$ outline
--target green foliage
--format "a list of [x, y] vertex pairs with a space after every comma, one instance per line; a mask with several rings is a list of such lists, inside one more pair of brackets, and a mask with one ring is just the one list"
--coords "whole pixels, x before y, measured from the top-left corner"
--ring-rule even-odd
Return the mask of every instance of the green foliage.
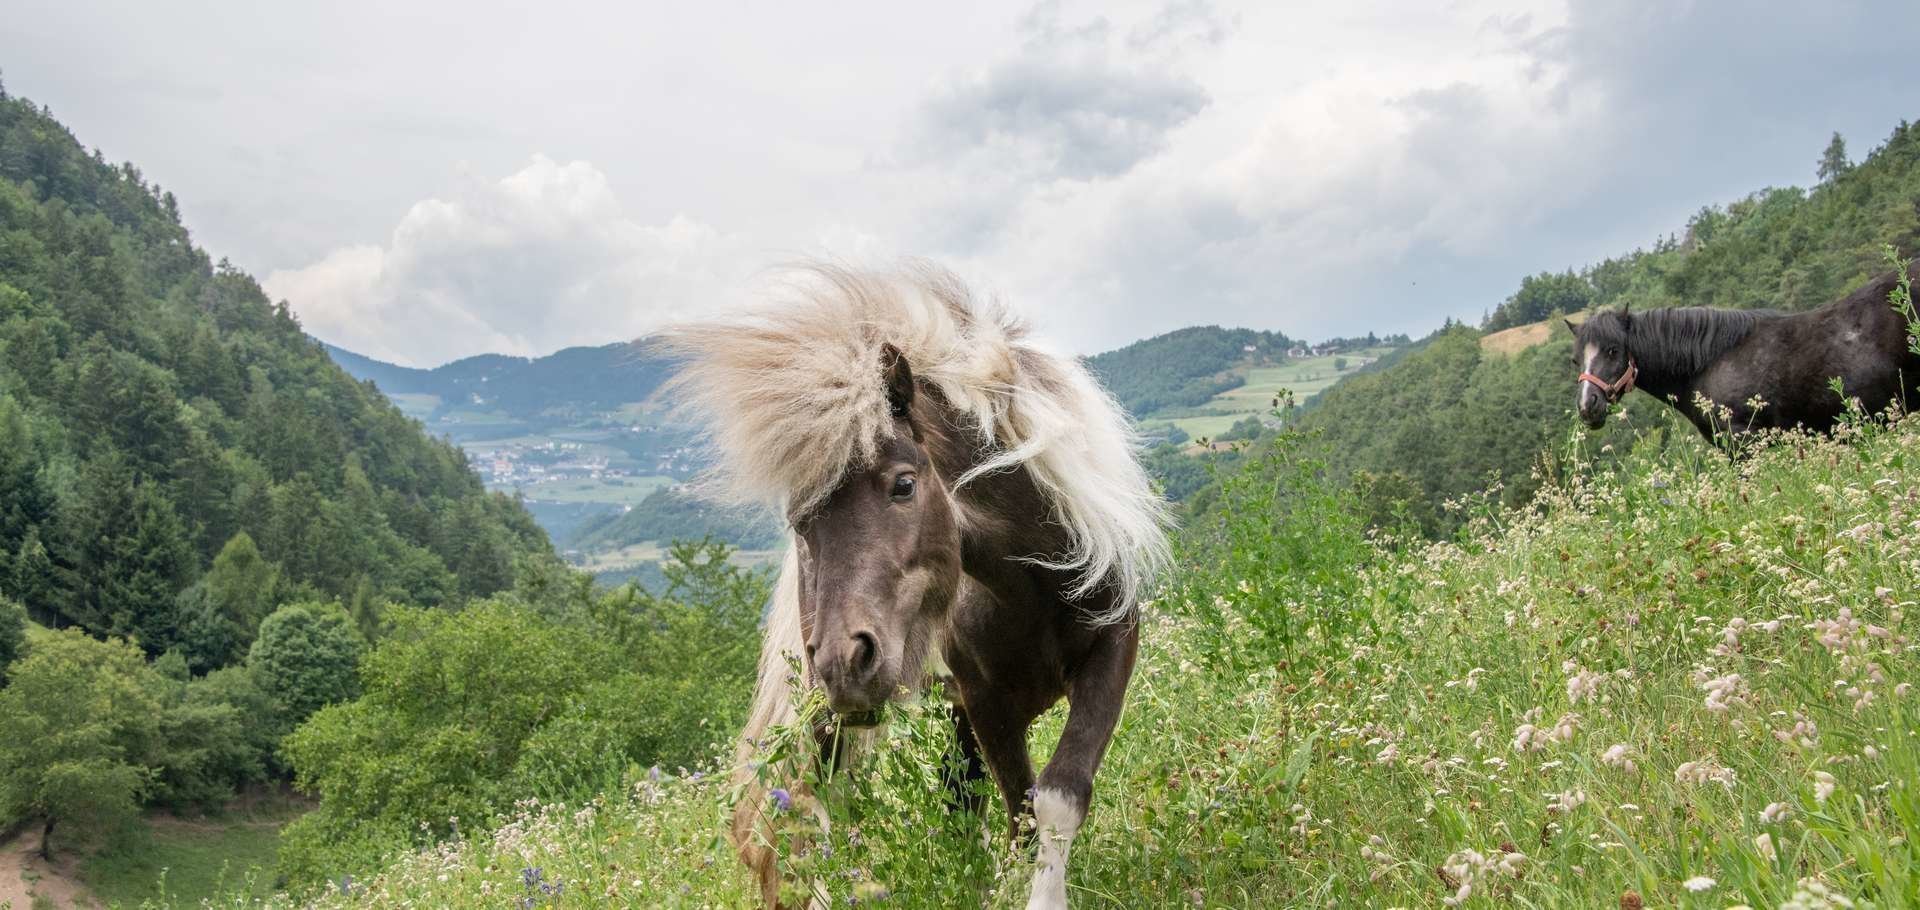
[[629, 587], [597, 593], [585, 577], [532, 566], [513, 593], [452, 613], [402, 609], [393, 616], [394, 630], [361, 663], [362, 698], [322, 709], [288, 738], [284, 747], [300, 788], [320, 797], [320, 806], [287, 830], [281, 869], [302, 888], [372, 868], [384, 854], [488, 820], [524, 798], [584, 798], [617, 784], [640, 766], [696, 764], [738, 723], [749, 693], [756, 653], [755, 630], [768, 590], [764, 575], [731, 565], [724, 545], [677, 545], [667, 568], [667, 586], [659, 595]]
[[1827, 183], [1845, 174], [1852, 166], [1848, 159], [1844, 137], [1836, 131], [1821, 157], [1816, 172], [1818, 182]]
[[296, 603], [280, 608], [261, 623], [259, 637], [253, 642], [246, 665], [260, 691], [270, 700], [276, 730], [286, 733], [325, 706], [349, 701], [359, 693], [358, 669], [364, 644], [350, 616], [336, 604]]
[[132, 819], [152, 782], [152, 771], [142, 761], [157, 746], [159, 707], [151, 689], [152, 676], [138, 648], [122, 640], [96, 641], [73, 629], [39, 642], [10, 669], [8, 686], [0, 692], [0, 820], [37, 822], [41, 827], [43, 854], [52, 854], [51, 838], [57, 827], [93, 831], [114, 826]]
[[1898, 275], [1896, 287], [1890, 295], [1889, 305], [1905, 320], [1908, 327], [1908, 347], [1911, 352], [1920, 355], [1920, 314], [1913, 300], [1909, 270], [1913, 260], [1903, 258], [1889, 245], [1885, 251], [1885, 256]]
[[1583, 311], [1595, 302], [1599, 293], [1588, 276], [1569, 271], [1561, 273], [1544, 272], [1524, 278], [1519, 290], [1497, 308], [1485, 327], [1489, 332], [1545, 320], [1555, 315]]
[[[1885, 428], [1862, 423], [1838, 440], [1783, 438], [1737, 465], [1716, 457], [1676, 461], [1649, 438], [1609, 467], [1573, 460], [1528, 510], [1484, 510], [1454, 543], [1366, 543], [1343, 496], [1314, 503], [1321, 468], [1302, 454], [1252, 462], [1253, 480], [1231, 488], [1234, 517], [1186, 533], [1174, 576], [1142, 621], [1141, 654], [1117, 736], [1102, 766], [1090, 814], [1073, 847], [1067, 884], [1076, 902], [1150, 907], [1439, 906], [1907, 907], [1920, 901], [1920, 816], [1911, 811], [1920, 755], [1913, 736], [1918, 537], [1903, 532], [1920, 479], [1920, 420]], [[317, 899], [319, 910], [371, 905], [486, 907], [544, 894], [525, 880], [562, 886], [554, 905], [751, 906], [756, 889], [717, 835], [731, 792], [713, 779], [664, 775], [586, 804], [523, 804], [491, 835], [401, 857], [383, 873]], [[953, 743], [940, 701], [926, 698], [894, 710], [866, 764], [763, 806], [793, 895], [816, 884], [834, 906], [880, 899], [895, 907], [1021, 907], [1031, 875], [1032, 851], [1009, 848], [998, 810], [982, 821], [949, 809], [941, 779]], [[790, 759], [813, 747], [803, 724], [773, 732], [765, 772], [776, 787], [799, 779]], [[1302, 560], [1310, 581], [1221, 551], [1227, 534], [1276, 560]], [[1032, 744], [1044, 756], [1062, 728], [1059, 710], [1042, 717]], [[831, 826], [816, 821], [814, 799], [830, 810]], [[1262, 515], [1278, 540], [1260, 538]]]
[[457, 448], [432, 440], [374, 390], [348, 377], [252, 279], [192, 246], [171, 196], [147, 183], [136, 168], [106, 164], [36, 106], [20, 98], [0, 98], [0, 593], [20, 601], [37, 620], [135, 639], [150, 656], [180, 647], [198, 670], [211, 670], [243, 656], [255, 626], [281, 595], [299, 591], [346, 599], [364, 586], [387, 599], [424, 606], [458, 602], [508, 588], [515, 559], [550, 547], [517, 503], [485, 492]]
[[27, 619], [25, 611], [19, 604], [0, 595], [0, 688], [6, 684], [8, 667], [21, 655], [25, 642], [25, 630]]
[[[1365, 619], [1367, 606], [1355, 597], [1356, 569], [1372, 561], [1374, 554], [1357, 501], [1327, 480], [1327, 465], [1314, 456], [1310, 437], [1288, 430], [1251, 454], [1237, 469], [1223, 474], [1218, 495], [1192, 521], [1184, 537], [1182, 583], [1172, 586], [1166, 599], [1176, 612], [1198, 621], [1207, 661], [1245, 668], [1272, 660], [1275, 655], [1294, 661], [1338, 652]], [[1239, 589], [1223, 599], [1196, 596], [1186, 585], [1215, 585], [1220, 578], [1239, 579]]]
[[779, 527], [761, 515], [716, 505], [670, 488], [662, 488], [653, 492], [629, 510], [590, 520], [582, 524], [566, 543], [566, 547], [588, 551], [615, 549], [649, 541], [694, 540], [711, 537], [745, 550], [767, 550], [778, 546], [781, 534]]
[[1247, 364], [1282, 360], [1293, 342], [1278, 333], [1208, 326], [1184, 328], [1088, 358], [1087, 366], [1125, 409], [1139, 418], [1170, 407], [1195, 406], [1243, 382], [1243, 371], [1234, 369]]

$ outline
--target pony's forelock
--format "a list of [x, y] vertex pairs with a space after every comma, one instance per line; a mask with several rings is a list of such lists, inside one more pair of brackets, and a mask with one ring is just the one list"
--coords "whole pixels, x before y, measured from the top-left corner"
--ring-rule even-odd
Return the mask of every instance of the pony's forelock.
[[730, 318], [673, 326], [654, 342], [683, 361], [669, 391], [705, 426], [718, 460], [699, 487], [712, 497], [803, 513], [832, 491], [847, 471], [867, 466], [894, 429], [881, 369], [884, 345], [899, 349], [918, 381], [934, 389], [987, 456], [952, 483], [958, 491], [979, 475], [1023, 466], [1047, 497], [1055, 520], [1069, 531], [1073, 549], [1036, 560], [1077, 573], [1076, 595], [1113, 585], [1113, 606], [1093, 618], [1105, 622], [1129, 617], [1156, 571], [1167, 562], [1167, 509], [1136, 458], [1137, 439], [1118, 406], [1076, 360], [1048, 352], [1028, 338], [1026, 327], [995, 302], [979, 302], [955, 275], [928, 263], [912, 262], [884, 271], [811, 263], [787, 272], [766, 305]]

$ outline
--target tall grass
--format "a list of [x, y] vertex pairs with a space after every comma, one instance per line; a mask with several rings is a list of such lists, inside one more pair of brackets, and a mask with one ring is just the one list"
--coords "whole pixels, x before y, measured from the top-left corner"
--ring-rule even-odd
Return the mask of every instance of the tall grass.
[[[1482, 512], [1459, 541], [1399, 548], [1366, 535], [1350, 501], [1322, 486], [1308, 448], [1289, 441], [1228, 485], [1219, 515], [1187, 532], [1181, 569], [1146, 612], [1141, 662], [1068, 879], [1079, 907], [1533, 906], [1538, 907], [1893, 907], [1920, 904], [1920, 815], [1914, 607], [1920, 570], [1920, 422], [1848, 425], [1834, 441], [1784, 436], [1748, 458], [1675, 461], [1647, 446], [1605, 473], [1565, 459], [1534, 509]], [[407, 858], [375, 880], [334, 888], [317, 906], [748, 906], [755, 894], [719, 837], [730, 792], [710, 771], [646, 778], [587, 808], [526, 805], [494, 834]], [[796, 895], [816, 888], [836, 905], [1017, 907], [1024, 901], [1028, 862], [1008, 842], [996, 801], [983, 820], [951, 808], [941, 781], [951, 736], [937, 702], [898, 710], [868, 768], [767, 805]], [[1044, 760], [1063, 715], [1044, 717], [1034, 750]], [[782, 747], [797, 755], [805, 740], [789, 730]]]

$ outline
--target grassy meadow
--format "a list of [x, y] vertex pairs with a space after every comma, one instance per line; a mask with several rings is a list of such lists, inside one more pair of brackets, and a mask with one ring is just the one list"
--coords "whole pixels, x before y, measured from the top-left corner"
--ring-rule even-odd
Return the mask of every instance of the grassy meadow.
[[1280, 389], [1289, 390], [1297, 401], [1303, 402], [1393, 349], [1388, 346], [1341, 354], [1292, 359], [1281, 365], [1249, 368], [1244, 384], [1216, 395], [1199, 406], [1165, 411], [1146, 421], [1146, 425], [1169, 424], [1178, 427], [1194, 439], [1218, 437], [1235, 423], [1248, 417], [1266, 415], [1273, 409], [1272, 401]]
[[[1617, 474], [1583, 470], [1574, 438], [1536, 507], [1520, 513], [1461, 503], [1474, 519], [1458, 541], [1402, 546], [1367, 533], [1300, 444], [1285, 442], [1228, 481], [1220, 512], [1184, 532], [1180, 568], [1145, 615], [1142, 656], [1121, 728], [1099, 777], [1093, 812], [1074, 849], [1069, 883], [1077, 907], [1897, 907], [1919, 903], [1920, 743], [1915, 740], [1915, 581], [1920, 578], [1920, 420], [1848, 431], [1837, 441], [1786, 438], [1738, 465], [1713, 454], [1631, 453]], [[335, 883], [312, 906], [747, 907], [750, 887], [718, 835], [731, 793], [723, 771], [635, 771], [626, 790], [582, 806], [524, 803], [491, 834], [402, 857], [376, 879]], [[871, 767], [819, 790], [837, 821], [823, 833], [804, 803], [770, 813], [793, 880], [818, 882], [839, 904], [1019, 907], [1025, 899], [1027, 864], [1009, 848], [983, 849], [978, 829], [1005, 823], [948, 812], [936, 786], [949, 737], [939, 711], [921, 703], [898, 710]], [[778, 736], [765, 773], [780, 778], [799, 737]], [[1044, 759], [1062, 715], [1044, 718], [1034, 749]]]

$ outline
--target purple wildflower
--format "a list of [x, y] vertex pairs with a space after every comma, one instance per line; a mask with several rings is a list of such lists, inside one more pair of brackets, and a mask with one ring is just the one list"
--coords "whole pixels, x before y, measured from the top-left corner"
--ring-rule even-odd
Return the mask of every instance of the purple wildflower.
[[791, 809], [792, 805], [792, 801], [790, 793], [786, 790], [782, 788], [775, 788], [770, 791], [769, 795], [778, 810], [783, 812]]
[[544, 877], [543, 869], [538, 867], [523, 868], [522, 875], [523, 884], [526, 888], [531, 889], [539, 885], [542, 881]]

